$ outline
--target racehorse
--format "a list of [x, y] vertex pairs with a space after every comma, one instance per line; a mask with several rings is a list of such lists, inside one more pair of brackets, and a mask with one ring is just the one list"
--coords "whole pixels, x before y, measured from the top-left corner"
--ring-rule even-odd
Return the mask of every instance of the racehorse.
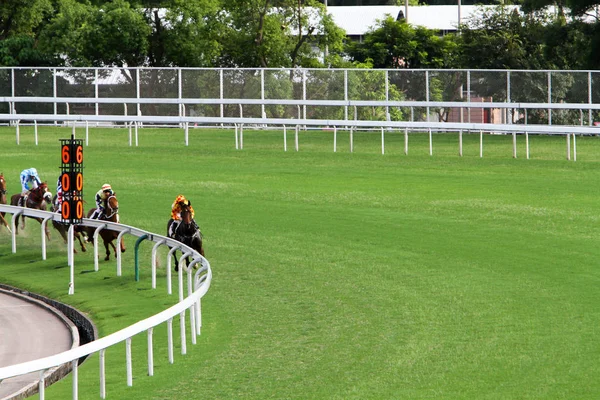
[[[55, 220], [52, 220], [53, 227], [57, 230], [63, 239], [64, 243], [68, 243], [67, 234], [69, 227], [68, 225]], [[82, 252], [86, 252], [86, 248], [84, 242], [83, 242], [81, 233], [82, 229], [79, 225], [75, 225], [74, 230], [74, 238], [78, 240], [80, 244]], [[60, 213], [60, 205], [56, 203], [56, 194], [53, 198], [53, 212]], [[74, 247], [72, 252], [77, 253], [77, 251]]]
[[[6, 182], [3, 173], [0, 173], [0, 204], [6, 204], [7, 200], [6, 199]], [[4, 217], [5, 213], [3, 212], [1, 213], [0, 214], [0, 225], [4, 225], [10, 232], [10, 228]]]
[[[182, 220], [175, 220], [171, 218], [168, 222], [167, 227], [167, 235], [172, 238], [192, 248], [204, 256], [204, 252], [201, 231], [194, 219], [193, 219], [189, 204], [179, 203], [181, 210], [180, 215]], [[175, 271], [178, 271], [178, 261], [175, 250], [173, 254], [175, 262]], [[188, 265], [189, 263], [189, 258], [185, 260]]]
[[[118, 208], [118, 200], [114, 194], [104, 200], [104, 212], [97, 219], [117, 223], [119, 222]], [[116, 258], [117, 254], [117, 250], [113, 241], [118, 238], [119, 232], [106, 229], [100, 230], [100, 236], [102, 237], [106, 251], [106, 257], [103, 259], [107, 262], [110, 258], [109, 244], [111, 246]], [[93, 241], [93, 235], [96, 228], [90, 227], [85, 228], [88, 237], [88, 241]], [[123, 241], [121, 238], [120, 247], [121, 254], [126, 251], [126, 249]], [[86, 215], [89, 219], [96, 209], [97, 208], [91, 208]]]
[[[51, 202], [52, 195], [47, 186], [47, 182], [43, 182], [36, 188], [32, 189], [27, 197], [25, 207], [35, 209], [47, 211], [47, 203]], [[17, 207], [22, 194], [18, 193], [11, 196], [11, 205]], [[50, 232], [47, 226], [45, 228], [45, 234], [48, 240], [50, 239]], [[21, 228], [25, 229], [25, 216], [22, 216], [22, 224]], [[36, 219], [40, 224], [44, 221], [42, 218], [30, 217]], [[15, 225], [16, 227], [16, 234], [18, 234], [18, 220]]]

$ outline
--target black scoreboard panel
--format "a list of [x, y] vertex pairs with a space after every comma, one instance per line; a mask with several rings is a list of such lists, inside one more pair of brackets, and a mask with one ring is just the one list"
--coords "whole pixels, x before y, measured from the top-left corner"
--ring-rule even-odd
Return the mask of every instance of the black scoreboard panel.
[[68, 224], [76, 224], [80, 223], [84, 215], [83, 204], [83, 170], [84, 166], [83, 161], [83, 140], [75, 139], [61, 139], [61, 174], [60, 179], [63, 192], [63, 200], [61, 206], [61, 222]]

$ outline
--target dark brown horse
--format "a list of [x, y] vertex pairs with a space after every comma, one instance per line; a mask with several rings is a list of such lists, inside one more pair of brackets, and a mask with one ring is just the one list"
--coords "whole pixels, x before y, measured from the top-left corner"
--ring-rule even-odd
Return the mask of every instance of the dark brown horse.
[[[0, 173], [0, 204], [5, 204], [7, 203], [6, 196], [6, 181], [5, 181], [3, 173]], [[0, 225], [4, 225], [10, 232], [10, 228], [4, 217], [5, 217], [5, 213], [3, 212], [1, 213], [0, 214]]]
[[[63, 239], [65, 244], [68, 242], [67, 233], [68, 233], [69, 225], [53, 220], [52, 221], [53, 227], [57, 230]], [[82, 235], [81, 232], [83, 228], [79, 225], [75, 225], [74, 230], [74, 239], [78, 240], [80, 244], [82, 252], [86, 252], [86, 248], [84, 243], [82, 239]], [[56, 203], [56, 194], [53, 199], [53, 212], [60, 213], [60, 205]], [[72, 252], [77, 253], [77, 251], [74, 247]]]
[[[119, 221], [118, 208], [118, 200], [114, 194], [104, 200], [104, 211], [98, 218], [98, 220], [103, 220], [118, 223]], [[107, 261], [110, 259], [110, 254], [109, 245], [111, 246], [116, 258], [117, 254], [117, 250], [113, 241], [117, 239], [119, 232], [106, 229], [100, 230], [100, 236], [102, 237], [106, 251], [106, 256], [104, 260]], [[96, 228], [90, 227], [85, 227], [89, 241], [93, 241], [93, 235]], [[122, 253], [126, 251], [126, 249], [123, 241], [121, 238], [120, 246], [120, 250]], [[97, 208], [93, 208], [88, 211], [87, 218], [89, 218]]]
[[[190, 247], [195, 250], [203, 256], [204, 256], [204, 251], [203, 247], [202, 234], [199, 227], [194, 219], [193, 220], [189, 204], [179, 203], [181, 210], [180, 215], [182, 220], [175, 220], [171, 218], [168, 222], [167, 227], [167, 235], [172, 238]], [[173, 254], [175, 262], [175, 271], [178, 271], [178, 261], [175, 250]], [[185, 261], [189, 266], [189, 258]]]
[[[26, 201], [25, 207], [35, 209], [47, 211], [47, 204], [51, 202], [52, 193], [48, 191], [47, 182], [43, 182], [36, 188], [31, 190]], [[18, 206], [19, 200], [22, 194], [18, 193], [11, 196], [11, 206]], [[46, 237], [50, 240], [50, 231], [46, 225], [45, 230]], [[22, 216], [22, 223], [21, 228], [25, 229], [25, 216]], [[41, 223], [43, 222], [43, 219], [39, 218], [31, 217]], [[16, 234], [18, 234], [18, 220], [15, 225], [16, 229]]]

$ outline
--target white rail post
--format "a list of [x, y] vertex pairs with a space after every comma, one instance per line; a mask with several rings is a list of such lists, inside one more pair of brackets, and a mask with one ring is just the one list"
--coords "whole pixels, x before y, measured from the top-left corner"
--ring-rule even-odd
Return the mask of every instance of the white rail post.
[[516, 132], [513, 132], [512, 135], [513, 153], [513, 158], [517, 158], [517, 147], [516, 145], [517, 141], [516, 136]]
[[40, 375], [38, 386], [39, 399], [42, 400], [46, 399], [45, 398], [45, 374], [46, 370], [41, 370], [40, 373], [39, 377]]
[[175, 246], [169, 250], [167, 257], [167, 291], [170, 296], [172, 293], [172, 285], [171, 266], [171, 258], [173, 257], [173, 253], [179, 249], [179, 246]]
[[151, 255], [152, 265], [151, 264], [152, 272], [152, 288], [156, 290], [156, 271], [157, 251], [158, 247], [166, 242], [166, 240], [164, 239], [159, 241], [153, 246]]
[[35, 142], [37, 146], [38, 140], [38, 131], [37, 120], [34, 120], [34, 132]]
[[575, 133], [572, 134], [573, 138], [573, 161], [577, 161], [577, 157], [576, 142], [576, 137]]
[[284, 151], [287, 152], [287, 136], [286, 125], [283, 125], [283, 135]]
[[131, 123], [127, 123], [128, 129], [129, 145], [131, 148], [132, 146], [132, 125]]
[[530, 157], [529, 137], [528, 132], [527, 131], [526, 133], [525, 131], [526, 147], [526, 158], [529, 159]]
[[405, 155], [408, 155], [408, 128], [405, 128], [404, 133], [404, 141], [405, 146], [404, 151]]
[[335, 125], [333, 129], [333, 133], [334, 131], [333, 150], [335, 152], [337, 152], [337, 128]]
[[571, 161], [571, 157], [570, 140], [570, 134], [567, 134], [566, 137], [566, 144], [567, 160]]
[[46, 261], [46, 237], [45, 233], [48, 228], [47, 229], [47, 224], [50, 219], [52, 219], [52, 215], [44, 218], [41, 224], [41, 228], [42, 248], [42, 259]]
[[300, 126], [296, 125], [295, 130], [295, 151], [298, 152], [299, 150], [299, 143], [298, 139], [299, 131], [299, 127]]
[[132, 123], [134, 126], [134, 132], [135, 142], [135, 146], [138, 147], [138, 142], [139, 144], [138, 137], [138, 125], [137, 121], [132, 122]]
[[99, 271], [98, 254], [99, 242], [98, 237], [101, 230], [107, 226], [108, 225], [104, 224], [96, 228], [93, 235], [94, 247], [94, 269], [96, 272]]
[[153, 328], [149, 328], [147, 332], [148, 348], [148, 374], [149, 376], [153, 376], [154, 369], [153, 362]]
[[121, 255], [121, 242], [122, 238], [125, 234], [130, 233], [131, 229], [127, 228], [119, 233], [116, 240], [116, 246], [117, 270], [117, 276], [121, 276], [122, 272], [121, 263], [122, 256]]
[[188, 146], [189, 144], [189, 126], [188, 122], [185, 122], [184, 125], [184, 130], [185, 142], [185, 146]]
[[429, 139], [429, 154], [431, 157], [433, 153], [432, 138], [432, 129], [430, 128], [428, 129]]
[[85, 123], [85, 143], [87, 147], [89, 144], [89, 121], [86, 120]]
[[[195, 310], [195, 304], [192, 304], [189, 308], [190, 320], [191, 336], [192, 344], [196, 345], [196, 335]], [[188, 296], [191, 296], [193, 292], [192, 283], [193, 279], [192, 274], [193, 267], [188, 266], [187, 276]]]
[[71, 370], [73, 382], [72, 383], [72, 398], [73, 400], [77, 400], [78, 398], [78, 359], [72, 361], [72, 372]]
[[463, 155], [463, 133], [462, 129], [460, 130], [459, 131], [459, 156], [462, 157]]
[[384, 129], [385, 128], [381, 127], [381, 149], [382, 155], [385, 154], [385, 146], [384, 133]]
[[484, 157], [483, 156], [483, 132], [484, 131], [480, 130], [480, 158]]
[[350, 138], [350, 152], [353, 153], [353, 127], [350, 127], [349, 140]]
[[100, 389], [100, 395], [101, 399], [105, 399], [106, 397], [106, 385], [105, 364], [105, 349], [103, 349], [99, 351], [99, 367]]
[[18, 211], [12, 216], [11, 220], [11, 224], [12, 230], [11, 234], [12, 240], [12, 254], [16, 253], [16, 228], [18, 224], [19, 215], [20, 217], [23, 213], [23, 211]]
[[131, 344], [131, 337], [130, 337], [126, 339], [126, 364], [127, 382], [127, 386], [131, 387], [133, 385], [132, 370], [132, 365]]
[[20, 129], [19, 120], [17, 120], [16, 123], [16, 130], [17, 144], [19, 144], [20, 138]]
[[240, 149], [244, 150], [243, 149], [243, 136], [244, 128], [243, 124], [240, 124], [240, 129], [239, 133], [240, 137]]
[[169, 318], [167, 322], [168, 347], [168, 359], [170, 364], [174, 364], [174, 360], [173, 339], [173, 319]]
[[239, 149], [238, 134], [238, 125], [236, 124], [234, 124], [234, 128], [235, 142], [235, 149], [237, 150]]

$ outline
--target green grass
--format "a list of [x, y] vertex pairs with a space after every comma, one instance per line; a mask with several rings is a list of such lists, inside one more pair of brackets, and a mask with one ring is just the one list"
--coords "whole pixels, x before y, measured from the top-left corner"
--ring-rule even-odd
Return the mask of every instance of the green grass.
[[[512, 136], [485, 135], [483, 159], [479, 157], [479, 134], [464, 136], [464, 157], [458, 157], [458, 134], [434, 134], [432, 157], [426, 134], [410, 134], [408, 155], [404, 155], [404, 134], [386, 132], [386, 154], [382, 156], [380, 132], [359, 132], [354, 134], [354, 153], [349, 152], [348, 132], [338, 132], [338, 152], [333, 154], [333, 134], [329, 131], [300, 132], [300, 152], [293, 151], [293, 131], [288, 131], [288, 152], [283, 152], [283, 133], [244, 130], [244, 150], [235, 150], [232, 130], [190, 130], [190, 146], [183, 146], [183, 130], [141, 129], [138, 147], [129, 147], [127, 130], [93, 129], [85, 153], [85, 197], [90, 208], [94, 192], [105, 182], [111, 183], [119, 198], [122, 223], [164, 234], [172, 200], [181, 192], [191, 200], [205, 237], [205, 249], [215, 277], [203, 304], [203, 330], [196, 346], [189, 344], [185, 357], [175, 350], [175, 366], [167, 364], [166, 325], [154, 330], [155, 377], [146, 376], [146, 335], [133, 338], [134, 387], [125, 386], [125, 344], [107, 350], [107, 398], [164, 399], [227, 398], [274, 399], [597, 399], [600, 395], [599, 290], [598, 201], [600, 189], [600, 143], [596, 137], [577, 137], [578, 162], [567, 162], [565, 138], [530, 136], [531, 160], [525, 160], [524, 136], [518, 136], [518, 159], [512, 159]], [[13, 256], [7, 231], [0, 231], [0, 281], [65, 301], [90, 314], [104, 336], [174, 304], [177, 295], [166, 296], [165, 282], [166, 250], [162, 251], [157, 290], [150, 290], [150, 243], [142, 243], [141, 282], [134, 282], [133, 238], [126, 236], [123, 277], [115, 277], [115, 262], [101, 262], [100, 272], [93, 274], [93, 251], [76, 255], [76, 294], [67, 296], [68, 274], [65, 245], [57, 239], [50, 242], [47, 261], [41, 261], [38, 223], [30, 220]], [[0, 128], [0, 171], [5, 173], [11, 194], [19, 191], [18, 176], [22, 169], [34, 166], [53, 187], [59, 173], [59, 138], [68, 138], [72, 129], [40, 128], [39, 146], [34, 146], [32, 128], [21, 128], [21, 145], [15, 145], [14, 128]], [[80, 367], [80, 399], [99, 398], [97, 354]], [[47, 390], [47, 398], [70, 398], [70, 376]], [[179, 322], [174, 323], [177, 346]]]

